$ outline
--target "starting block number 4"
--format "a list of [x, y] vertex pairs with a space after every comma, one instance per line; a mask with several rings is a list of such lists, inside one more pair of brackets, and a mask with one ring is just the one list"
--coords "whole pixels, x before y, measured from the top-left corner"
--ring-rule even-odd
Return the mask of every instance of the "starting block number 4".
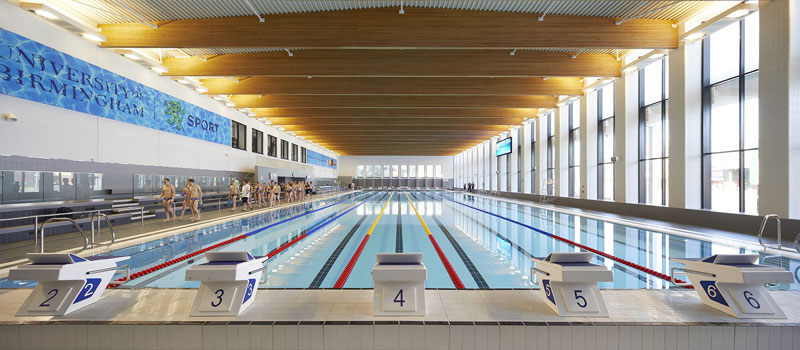
[[416, 311], [416, 288], [384, 288], [383, 293], [383, 311]]

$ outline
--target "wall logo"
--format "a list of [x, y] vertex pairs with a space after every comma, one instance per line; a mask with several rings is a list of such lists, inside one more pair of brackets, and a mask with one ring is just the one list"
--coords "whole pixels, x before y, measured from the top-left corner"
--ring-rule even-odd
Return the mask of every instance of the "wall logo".
[[168, 100], [164, 102], [165, 109], [164, 113], [169, 119], [166, 121], [171, 125], [177, 130], [181, 130], [183, 123], [183, 117], [186, 112], [178, 101], [174, 100]]

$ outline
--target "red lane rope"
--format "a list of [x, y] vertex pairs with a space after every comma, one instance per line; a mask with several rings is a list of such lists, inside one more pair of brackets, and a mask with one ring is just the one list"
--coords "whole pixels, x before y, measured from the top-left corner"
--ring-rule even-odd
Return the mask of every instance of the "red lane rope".
[[450, 263], [445, 254], [441, 249], [432, 234], [428, 236], [432, 243], [446, 270], [452, 281], [457, 289], [464, 289], [465, 287], [463, 283]]
[[343, 288], [352, 271], [360, 256], [366, 244], [374, 230], [381, 217], [393, 195], [393, 193], [391, 193], [385, 204], [375, 220], [367, 232], [361, 243], [353, 255], [337, 281], [334, 286], [334, 288], [339, 289]]

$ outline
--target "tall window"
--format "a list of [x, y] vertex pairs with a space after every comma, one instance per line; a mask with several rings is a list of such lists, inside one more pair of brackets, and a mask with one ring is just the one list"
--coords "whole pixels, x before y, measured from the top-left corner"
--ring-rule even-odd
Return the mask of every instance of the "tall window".
[[231, 144], [233, 148], [242, 150], [246, 150], [246, 125], [239, 123], [235, 121], [232, 121], [232, 140]]
[[703, 208], [727, 212], [757, 213], [759, 174], [758, 162], [759, 124], [758, 98], [759, 60], [759, 15], [751, 15], [716, 32], [703, 40], [702, 94], [703, 112], [702, 204]]
[[414, 165], [410, 165], [412, 166], [408, 166], [409, 176], [407, 177], [412, 178], [416, 178], [416, 166]]
[[537, 184], [535, 175], [536, 167], [535, 146], [536, 142], [536, 124], [539, 119], [533, 119], [529, 120], [530, 132], [530, 140], [531, 138], [530, 147], [530, 183], [531, 181], [530, 189], [530, 193], [534, 194], [537, 193], [536, 188]]
[[615, 83], [610, 83], [598, 91], [597, 105], [598, 126], [598, 199], [603, 200], [614, 200], [614, 167], [611, 159], [614, 155], [615, 135], [614, 101], [615, 87]]
[[523, 190], [523, 183], [522, 166], [523, 162], [522, 149], [523, 142], [522, 135], [522, 128], [518, 126], [517, 131], [517, 142], [518, 146], [517, 159], [517, 191], [521, 193]]
[[[366, 167], [365, 176], [368, 178], [372, 178], [373, 176], [373, 166], [371, 165], [367, 165]], [[374, 173], [377, 175], [378, 172]], [[378, 167], [377, 169], [379, 169]]]
[[263, 154], [263, 132], [260, 131], [256, 129], [252, 129], [252, 146], [251, 148], [253, 153]]
[[547, 116], [547, 175], [546, 185], [547, 195], [554, 195], [555, 175], [555, 169], [554, 162], [555, 158], [554, 149], [555, 129], [553, 123], [553, 114], [549, 113]]
[[666, 206], [668, 198], [668, 117], [668, 71], [667, 58], [663, 58], [647, 66], [639, 72], [639, 196], [639, 203]]
[[424, 178], [425, 176], [425, 170], [424, 165], [418, 165], [417, 173], [417, 177], [420, 178]]
[[289, 159], [289, 142], [284, 140], [281, 140], [281, 145], [280, 150], [281, 154], [281, 158], [287, 160]]
[[[364, 166], [362, 165], [357, 165], [357, 173], [356, 177], [361, 178], [362, 178], [365, 176], [364, 171]], [[370, 167], [372, 166], [368, 166], [366, 167]]]
[[307, 163], [307, 150], [305, 147], [301, 147], [300, 159], [301, 163]]
[[579, 113], [575, 109], [575, 102], [569, 104], [568, 108], [569, 132], [569, 143], [568, 145], [569, 151], [568, 155], [569, 159], [569, 189], [571, 197], [580, 197], [580, 124]]
[[297, 162], [298, 160], [298, 145], [294, 144], [292, 144], [292, 147], [291, 160]]
[[442, 172], [442, 166], [440, 165], [435, 165], [435, 172], [434, 177], [437, 178], [441, 178], [443, 177]]
[[269, 156], [273, 157], [277, 157], [277, 140], [276, 136], [268, 135], [268, 149], [267, 151]]

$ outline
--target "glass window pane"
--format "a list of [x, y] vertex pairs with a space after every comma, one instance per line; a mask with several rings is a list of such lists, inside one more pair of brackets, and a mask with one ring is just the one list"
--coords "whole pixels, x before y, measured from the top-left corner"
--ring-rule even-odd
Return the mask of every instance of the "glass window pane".
[[757, 215], [758, 213], [758, 199], [759, 177], [759, 161], [758, 150], [753, 150], [744, 152], [744, 177], [745, 175], [744, 183], [744, 195], [745, 213]]
[[739, 75], [740, 37], [740, 22], [737, 21], [712, 34], [709, 39], [709, 51], [710, 83], [714, 83]]
[[434, 176], [433, 165], [426, 165], [426, 177], [429, 178], [433, 178]]
[[759, 14], [757, 13], [747, 16], [744, 20], [744, 43], [745, 47], [744, 58], [745, 72], [748, 72], [759, 69]]
[[711, 111], [710, 130], [711, 152], [729, 151], [739, 149], [739, 82], [737, 78], [711, 87]]
[[614, 92], [615, 84], [611, 83], [602, 88], [602, 108], [601, 119], [605, 119], [614, 116]]
[[571, 177], [572, 175], [573, 180], [572, 184], [571, 193], [570, 195], [573, 197], [579, 197], [580, 195], [580, 167], [575, 166], [577, 167], [570, 167]]
[[358, 165], [357, 168], [357, 177], [360, 178], [364, 177], [364, 166], [362, 165]]
[[613, 164], [602, 164], [603, 177], [601, 185], [603, 189], [603, 196], [602, 200], [614, 200], [614, 169]]
[[602, 123], [602, 138], [603, 152], [601, 162], [604, 163], [611, 162], [611, 158], [614, 153], [614, 118], [605, 119]]
[[382, 176], [381, 169], [382, 171], [382, 166], [380, 165], [376, 165], [375, 164], [374, 169], [373, 177], [378, 178]]
[[424, 165], [418, 165], [418, 170], [417, 174], [418, 178], [424, 178], [425, 176], [425, 170]]
[[392, 170], [391, 177], [396, 178], [400, 177], [399, 176], [399, 166], [397, 165], [392, 165]]
[[372, 171], [373, 167], [368, 165], [366, 168], [366, 177], [370, 178], [373, 177], [373, 173]]
[[408, 166], [406, 165], [401, 165], [400, 168], [400, 176], [401, 178], [405, 178], [408, 177]]
[[739, 152], [729, 152], [728, 153], [714, 154], [710, 155], [711, 163], [711, 210], [739, 213]]
[[580, 129], [576, 129], [572, 131], [573, 135], [573, 150], [572, 148], [573, 154], [573, 161], [572, 165], [577, 166], [581, 165], [580, 164], [581, 149], [580, 136]]
[[384, 165], [383, 168], [383, 174], [382, 172], [383, 177], [388, 178], [391, 176], [390, 170], [390, 166], [388, 165]]
[[645, 108], [645, 159], [649, 159], [661, 157], [663, 152], [662, 145], [663, 134], [662, 127], [662, 103], [657, 103]]
[[663, 197], [662, 188], [663, 177], [662, 168], [662, 159], [656, 159], [654, 160], [649, 160], [645, 161], [645, 167], [644, 171], [645, 179], [645, 203], [652, 205], [662, 205], [662, 195]]
[[661, 100], [662, 98], [662, 60], [658, 60], [650, 64], [644, 68], [644, 99], [643, 104], [648, 105]]
[[409, 167], [409, 178], [415, 178], [416, 176], [416, 166], [412, 165], [410, 166]]
[[435, 177], [438, 178], [442, 178], [442, 166], [440, 165], [436, 165], [435, 168]]
[[759, 106], [758, 83], [759, 78], [758, 71], [745, 77], [744, 115], [744, 149], [758, 148], [759, 140]]

